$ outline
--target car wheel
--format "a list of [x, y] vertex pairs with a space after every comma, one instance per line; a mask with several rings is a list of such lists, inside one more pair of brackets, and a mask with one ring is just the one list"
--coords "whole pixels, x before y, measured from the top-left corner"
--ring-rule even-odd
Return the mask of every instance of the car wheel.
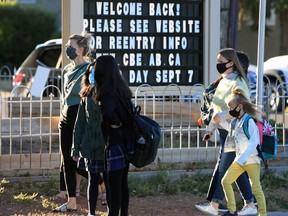
[[276, 111], [281, 112], [286, 109], [285, 108], [286, 104], [282, 104], [286, 102], [284, 102], [282, 97], [284, 92], [285, 92], [282, 85], [278, 88], [277, 88], [281, 81], [275, 77], [269, 77], [270, 81], [270, 86], [268, 81], [264, 79], [265, 90], [264, 95], [266, 96], [265, 99], [264, 106], [269, 106], [265, 108], [267, 108], [271, 111], [275, 112]]

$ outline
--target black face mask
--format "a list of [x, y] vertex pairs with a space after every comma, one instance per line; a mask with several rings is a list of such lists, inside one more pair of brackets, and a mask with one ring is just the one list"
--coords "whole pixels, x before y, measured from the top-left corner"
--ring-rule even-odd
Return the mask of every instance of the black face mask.
[[67, 57], [71, 60], [73, 60], [77, 57], [76, 50], [76, 49], [70, 46], [66, 48], [66, 53]]
[[240, 116], [240, 111], [242, 110], [237, 111], [236, 108], [237, 110], [238, 104], [234, 109], [230, 110], [229, 113], [232, 117], [236, 117], [236, 118]]
[[228, 67], [227, 69], [226, 64], [230, 62], [229, 60], [228, 62], [224, 63], [219, 63], [216, 65], [217, 69], [217, 71], [221, 74], [222, 74], [229, 68], [231, 67]]

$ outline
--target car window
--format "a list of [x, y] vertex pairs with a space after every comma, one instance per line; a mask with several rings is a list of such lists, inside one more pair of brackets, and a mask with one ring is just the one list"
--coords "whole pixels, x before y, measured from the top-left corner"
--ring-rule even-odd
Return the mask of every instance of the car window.
[[42, 64], [47, 66], [50, 67], [56, 67], [59, 57], [61, 53], [61, 48], [60, 48], [54, 47], [56, 48], [45, 49], [39, 56], [37, 60]]

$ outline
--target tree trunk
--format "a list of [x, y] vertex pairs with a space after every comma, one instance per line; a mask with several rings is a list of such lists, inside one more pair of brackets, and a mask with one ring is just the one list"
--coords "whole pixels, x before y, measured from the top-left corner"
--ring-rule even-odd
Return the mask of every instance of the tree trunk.
[[283, 11], [279, 14], [280, 32], [280, 55], [287, 55], [288, 51], [288, 21], [287, 23], [288, 17], [288, 9], [287, 9]]
[[238, 30], [238, 23], [239, 5], [239, 1], [237, 0], [232, 0], [230, 4], [229, 15], [229, 23], [228, 40], [227, 47], [231, 47], [235, 49], [237, 49]]
[[229, 24], [229, 16], [230, 0], [221, 0], [221, 5], [220, 22], [220, 47], [221, 49], [227, 47], [228, 36]]
[[221, 0], [221, 40], [220, 44], [221, 48], [229, 47], [234, 48], [236, 49], [237, 47], [238, 18], [239, 10], [239, 0]]

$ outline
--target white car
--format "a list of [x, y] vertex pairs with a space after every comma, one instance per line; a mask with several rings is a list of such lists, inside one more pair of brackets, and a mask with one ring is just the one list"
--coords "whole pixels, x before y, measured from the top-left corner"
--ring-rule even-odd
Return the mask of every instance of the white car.
[[[263, 74], [264, 76], [264, 87], [265, 93], [268, 98], [267, 97], [269, 106], [272, 111], [283, 111], [288, 104], [287, 98], [284, 102], [282, 98], [286, 98], [288, 94], [287, 95], [288, 89], [288, 55], [282, 55], [284, 56], [279, 56], [273, 57], [264, 62], [263, 68], [264, 70]], [[257, 79], [256, 74], [256, 66], [252, 66], [248, 68], [251, 73], [255, 72], [255, 76]], [[269, 94], [267, 94], [267, 93], [266, 89], [269, 89]], [[265, 86], [267, 87], [268, 85], [268, 88], [265, 88]]]

